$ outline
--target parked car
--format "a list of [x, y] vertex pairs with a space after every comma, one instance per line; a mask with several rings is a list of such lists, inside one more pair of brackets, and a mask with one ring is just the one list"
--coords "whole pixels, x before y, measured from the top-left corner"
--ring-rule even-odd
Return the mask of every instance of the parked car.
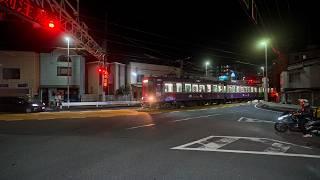
[[21, 97], [0, 97], [0, 112], [24, 112], [28, 113], [33, 112], [38, 112], [45, 111], [45, 107], [44, 103], [38, 102], [30, 101], [25, 98]]

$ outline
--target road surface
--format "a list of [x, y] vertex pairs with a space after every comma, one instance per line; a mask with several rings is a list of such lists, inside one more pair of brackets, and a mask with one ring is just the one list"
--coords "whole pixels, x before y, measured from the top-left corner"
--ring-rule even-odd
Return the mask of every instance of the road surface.
[[133, 109], [69, 112], [22, 115], [0, 115], [0, 156], [0, 180], [28, 179], [32, 180], [57, 179], [215, 179], [261, 179], [295, 179], [299, 180], [306, 179], [314, 180], [320, 178], [320, 140], [316, 138], [304, 138], [298, 133], [279, 134], [274, 132], [273, 123], [280, 113], [256, 108], [250, 104], [230, 104], [217, 106], [206, 106], [198, 108], [151, 112], [143, 112]]

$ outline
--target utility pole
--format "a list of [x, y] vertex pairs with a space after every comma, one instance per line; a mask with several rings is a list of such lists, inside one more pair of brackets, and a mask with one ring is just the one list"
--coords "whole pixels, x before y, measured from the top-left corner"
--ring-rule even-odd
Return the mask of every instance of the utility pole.
[[183, 76], [183, 71], [184, 59], [181, 59], [180, 62], [180, 78], [184, 77]]
[[182, 78], [184, 74], [183, 69], [184, 64], [184, 60], [192, 59], [190, 58], [192, 57], [187, 57], [179, 60], [180, 64], [180, 78]]

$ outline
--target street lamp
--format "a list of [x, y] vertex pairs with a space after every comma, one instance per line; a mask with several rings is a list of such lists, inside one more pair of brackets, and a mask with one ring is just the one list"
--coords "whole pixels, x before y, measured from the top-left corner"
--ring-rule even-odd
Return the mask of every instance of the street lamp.
[[68, 36], [66, 36], [65, 39], [67, 43], [67, 60], [68, 64], [67, 71], [67, 106], [69, 110], [70, 104], [70, 94], [69, 96], [70, 92], [69, 86], [70, 82], [70, 39], [72, 39]]
[[267, 63], [267, 47], [269, 42], [266, 38], [264, 41], [263, 39], [260, 43], [261, 46], [264, 46], [265, 50], [265, 73], [264, 80], [265, 78], [264, 87], [264, 97], [265, 101], [268, 101], [268, 78]]
[[207, 68], [210, 63], [211, 62], [207, 61], [205, 63], [206, 77], [208, 76], [207, 69]]

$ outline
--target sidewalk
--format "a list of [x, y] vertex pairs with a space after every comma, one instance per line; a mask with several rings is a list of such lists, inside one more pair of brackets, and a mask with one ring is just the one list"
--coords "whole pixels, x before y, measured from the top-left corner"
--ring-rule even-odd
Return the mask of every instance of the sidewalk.
[[107, 101], [105, 102], [70, 102], [69, 105], [69, 109], [68, 107], [68, 103], [64, 102], [62, 104], [62, 109], [60, 110], [48, 107], [46, 109], [47, 112], [62, 111], [71, 111], [84, 110], [89, 109], [87, 110], [96, 109], [108, 109], [124, 107], [138, 107], [140, 106], [140, 102], [138, 101]]
[[258, 107], [271, 110], [283, 112], [286, 111], [297, 111], [300, 107], [299, 105], [287, 104], [276, 103], [272, 102], [267, 102], [262, 100], [257, 104], [257, 108]]

